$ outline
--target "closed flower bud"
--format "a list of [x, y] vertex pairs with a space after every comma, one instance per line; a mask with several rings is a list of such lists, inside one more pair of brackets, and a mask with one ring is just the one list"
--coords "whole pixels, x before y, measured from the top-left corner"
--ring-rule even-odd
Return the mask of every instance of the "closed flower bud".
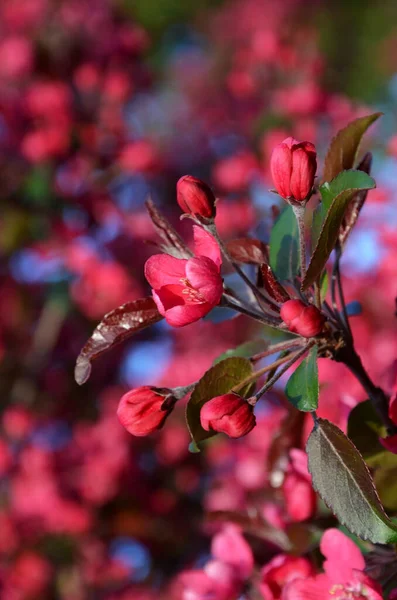
[[289, 136], [280, 144], [274, 148], [271, 158], [270, 165], [271, 173], [275, 187], [280, 196], [286, 199], [290, 198], [299, 202], [305, 201], [308, 197], [312, 189], [317, 168], [316, 153], [315, 146], [309, 142], [300, 142]]
[[159, 393], [156, 389], [148, 386], [144, 386], [130, 391], [123, 395], [119, 403], [117, 414], [119, 421], [130, 434], [137, 436], [145, 436], [159, 429], [163, 426], [165, 420], [172, 409], [172, 404], [164, 409], [164, 405], [166, 397], [163, 393]]
[[180, 207], [184, 212], [196, 217], [213, 218], [215, 215], [215, 205], [216, 199], [210, 187], [203, 181], [191, 175], [185, 175], [178, 180], [177, 185], [177, 201]]
[[280, 316], [291, 332], [297, 333], [302, 336], [308, 338], [318, 335], [322, 331], [325, 320], [324, 316], [315, 306], [311, 305], [307, 306], [300, 300], [294, 299], [296, 300], [289, 300], [282, 305], [280, 312]]
[[200, 417], [202, 427], [207, 431], [215, 431], [223, 433], [232, 438], [239, 438], [249, 433], [257, 423], [254, 415], [252, 406], [239, 396], [233, 393], [227, 394], [215, 397], [205, 403], [201, 410]]

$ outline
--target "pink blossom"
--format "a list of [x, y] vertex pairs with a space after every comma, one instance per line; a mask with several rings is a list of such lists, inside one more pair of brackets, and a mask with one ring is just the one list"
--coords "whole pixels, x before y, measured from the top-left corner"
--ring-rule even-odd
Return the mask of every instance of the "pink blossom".
[[176, 258], [166, 254], [160, 254], [150, 257], [145, 265], [145, 276], [152, 288], [153, 297], [159, 311], [166, 319], [169, 324], [175, 327], [181, 327], [197, 321], [208, 313], [220, 302], [223, 291], [223, 285], [220, 273], [221, 259], [219, 247], [212, 236], [199, 227], [194, 226], [195, 258], [184, 259]]
[[261, 581], [259, 587], [264, 600], [278, 600], [285, 597], [282, 595], [284, 586], [297, 578], [308, 577], [313, 574], [313, 569], [310, 563], [306, 558], [289, 556], [285, 554], [280, 554], [268, 562], [263, 568], [261, 572]]
[[213, 556], [219, 560], [233, 567], [236, 577], [242, 580], [247, 579], [252, 573], [254, 566], [254, 560], [251, 548], [243, 536], [240, 527], [233, 524], [227, 524], [213, 539], [211, 549]]
[[307, 456], [304, 451], [297, 449], [290, 450], [290, 461], [283, 485], [283, 493], [287, 512], [292, 521], [297, 522], [306, 520], [313, 516], [316, 510], [317, 501], [317, 497], [311, 482], [311, 477], [307, 468]]
[[365, 563], [363, 556], [355, 543], [339, 530], [333, 528], [326, 531], [321, 540], [320, 549], [326, 559], [323, 566], [325, 573], [317, 576], [297, 579], [288, 584], [284, 591], [283, 600], [340, 600], [348, 598], [354, 598], [358, 600], [382, 600], [382, 591], [379, 584], [364, 574]]

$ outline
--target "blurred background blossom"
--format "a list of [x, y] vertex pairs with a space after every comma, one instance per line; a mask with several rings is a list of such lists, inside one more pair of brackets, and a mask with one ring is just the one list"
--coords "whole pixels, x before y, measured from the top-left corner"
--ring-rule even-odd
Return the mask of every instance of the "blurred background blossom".
[[[190, 243], [193, 235], [186, 221], [180, 222], [175, 196], [175, 181], [187, 172], [207, 180], [219, 197], [217, 225], [225, 240], [252, 233], [268, 239], [277, 198], [270, 191], [269, 157], [274, 146], [289, 135], [314, 142], [322, 159], [331, 136], [353, 118], [378, 109], [386, 114], [371, 133], [377, 189], [371, 192], [343, 260], [348, 301], [359, 300], [363, 313], [352, 321], [357, 346], [371, 375], [391, 390], [397, 347], [397, 325], [393, 316], [397, 274], [397, 189], [397, 4], [392, 0], [363, 2], [336, 0], [185, 0], [2, 0], [0, 7], [0, 381], [0, 590], [4, 600], [147, 600], [163, 598], [198, 600], [204, 596], [179, 572], [203, 568], [211, 554], [211, 535], [219, 534], [219, 524], [204, 517], [207, 511], [251, 511], [280, 531], [315, 514], [316, 506], [301, 449], [308, 427], [303, 423], [303, 438], [291, 441], [278, 482], [270, 477], [268, 455], [273, 440], [269, 432], [277, 429], [287, 413], [281, 385], [257, 412], [258, 426], [245, 440], [231, 443], [221, 436], [210, 441], [202, 454], [190, 454], [182, 407], [175, 410], [164, 429], [147, 439], [128, 436], [116, 418], [117, 401], [127, 389], [140, 385], [183, 386], [199, 378], [220, 353], [262, 333], [241, 317], [227, 321], [215, 311], [203, 321], [178, 331], [161, 322], [99, 360], [87, 385], [78, 388], [72, 377], [76, 355], [102, 316], [113, 308], [150, 292], [143, 276], [143, 263], [153, 252], [156, 237], [143, 204], [150, 195]], [[345, 428], [348, 413], [365, 395], [343, 366], [320, 361], [322, 386], [320, 413]], [[265, 566], [275, 554], [274, 544], [255, 541], [257, 563]], [[257, 593], [266, 599], [268, 567]], [[397, 509], [396, 501], [387, 499], [386, 508]], [[304, 502], [296, 506], [297, 487]]]

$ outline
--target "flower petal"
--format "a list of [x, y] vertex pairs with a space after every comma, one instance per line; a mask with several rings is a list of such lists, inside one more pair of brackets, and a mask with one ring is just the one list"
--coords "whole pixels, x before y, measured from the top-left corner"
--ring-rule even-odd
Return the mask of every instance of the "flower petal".
[[158, 254], [150, 257], [145, 264], [145, 277], [152, 288], [158, 289], [165, 285], [180, 283], [180, 279], [186, 277], [185, 272], [187, 260], [185, 259], [179, 259], [166, 254]]
[[[153, 291], [153, 297], [157, 305], [157, 302], [155, 296], [156, 294], [158, 300], [162, 307], [164, 311], [170, 310], [176, 306], [180, 306], [185, 304], [185, 300], [186, 296], [183, 294], [184, 286], [175, 284], [171, 285], [164, 286], [159, 289]], [[158, 304], [159, 312], [161, 312]]]
[[193, 227], [194, 241], [195, 253], [196, 257], [203, 256], [210, 258], [217, 266], [219, 270], [222, 263], [221, 253], [219, 246], [214, 237], [202, 228], [198, 226], [194, 225]]
[[218, 269], [214, 262], [209, 258], [202, 256], [190, 259], [189, 259], [186, 266], [186, 276], [194, 289], [198, 290], [208, 303], [215, 307], [219, 303], [223, 293], [223, 283]]
[[324, 563], [324, 570], [333, 583], [338, 583], [345, 584], [352, 580], [353, 576], [353, 570], [363, 571], [365, 567], [365, 561], [359, 549], [353, 541], [336, 528], [331, 528], [326, 531], [323, 536], [320, 545], [320, 549], [322, 553], [327, 559]]
[[282, 600], [331, 600], [330, 590], [332, 589], [332, 583], [326, 575], [321, 574], [315, 577], [303, 579], [295, 579], [286, 585], [283, 590], [282, 596]]
[[182, 327], [192, 323], [198, 320], [207, 314], [213, 307], [208, 303], [203, 303], [201, 304], [196, 304], [177, 306], [166, 311], [165, 316], [167, 322], [174, 327]]

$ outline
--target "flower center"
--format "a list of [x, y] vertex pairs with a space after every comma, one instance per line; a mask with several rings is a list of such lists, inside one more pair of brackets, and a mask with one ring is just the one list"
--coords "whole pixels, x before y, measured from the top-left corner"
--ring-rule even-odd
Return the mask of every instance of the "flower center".
[[206, 302], [206, 300], [199, 291], [195, 289], [187, 278], [181, 278], [180, 281], [185, 287], [182, 292], [183, 295], [187, 296], [187, 301], [190, 303], [201, 304]]
[[368, 600], [368, 597], [365, 593], [365, 591], [360, 583], [357, 582], [356, 584], [350, 585], [346, 587], [339, 584], [332, 587], [329, 592], [336, 600]]

